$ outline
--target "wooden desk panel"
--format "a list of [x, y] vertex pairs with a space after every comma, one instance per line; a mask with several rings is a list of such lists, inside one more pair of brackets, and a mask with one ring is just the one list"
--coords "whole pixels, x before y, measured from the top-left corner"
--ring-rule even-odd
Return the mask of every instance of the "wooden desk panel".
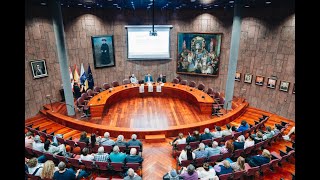
[[120, 86], [116, 87], [111, 90], [107, 90], [100, 93], [95, 96], [87, 103], [90, 108], [91, 116], [93, 118], [98, 117], [100, 118], [106, 110], [116, 103], [124, 99], [135, 97], [157, 96], [174, 97], [179, 98], [192, 104], [198, 109], [200, 113], [207, 114], [212, 114], [212, 106], [214, 99], [204, 92], [194, 88], [187, 86], [178, 84], [166, 83], [162, 87], [162, 92], [156, 92], [156, 85], [153, 85], [153, 92], [148, 92], [148, 86], [144, 85], [144, 93], [139, 93], [139, 86], [134, 86], [130, 84], [125, 86], [125, 85]]

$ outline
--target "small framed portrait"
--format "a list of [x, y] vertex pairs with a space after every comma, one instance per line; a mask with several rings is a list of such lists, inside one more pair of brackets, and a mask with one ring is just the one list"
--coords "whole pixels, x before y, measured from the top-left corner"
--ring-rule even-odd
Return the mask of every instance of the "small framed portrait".
[[264, 77], [262, 76], [256, 76], [255, 83], [256, 85], [263, 86], [264, 82]]
[[235, 79], [235, 81], [239, 81], [240, 83], [241, 77], [241, 73], [240, 72], [236, 72]]
[[252, 83], [252, 79], [253, 75], [248, 73], [247, 72], [244, 76], [244, 82], [246, 83], [250, 83], [251, 84]]
[[267, 82], [267, 86], [268, 88], [275, 89], [277, 80], [272, 78], [268, 78]]
[[30, 61], [32, 73], [34, 79], [45, 77], [49, 76], [48, 75], [47, 69], [46, 66], [45, 60], [34, 60]]
[[91, 37], [92, 43], [93, 58], [94, 62], [94, 66], [95, 68], [99, 68], [110, 67], [115, 66], [115, 57], [114, 46], [113, 35], [102, 35], [98, 36], [93, 36]]
[[286, 81], [280, 81], [280, 85], [279, 90], [281, 91], [288, 92], [290, 84], [290, 82]]
[[292, 94], [295, 94], [295, 82], [293, 86]]

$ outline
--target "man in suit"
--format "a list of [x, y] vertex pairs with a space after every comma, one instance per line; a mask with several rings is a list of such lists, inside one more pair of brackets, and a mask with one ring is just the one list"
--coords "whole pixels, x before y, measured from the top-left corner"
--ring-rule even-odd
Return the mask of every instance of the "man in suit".
[[166, 78], [162, 76], [164, 75], [160, 74], [157, 80], [157, 82], [167, 83], [166, 82]]
[[37, 64], [36, 67], [35, 74], [36, 76], [44, 74], [44, 72], [42, 68], [41, 68], [39, 64]]
[[144, 81], [147, 83], [148, 82], [153, 82], [153, 79], [151, 75], [149, 74], [148, 73], [145, 77]]

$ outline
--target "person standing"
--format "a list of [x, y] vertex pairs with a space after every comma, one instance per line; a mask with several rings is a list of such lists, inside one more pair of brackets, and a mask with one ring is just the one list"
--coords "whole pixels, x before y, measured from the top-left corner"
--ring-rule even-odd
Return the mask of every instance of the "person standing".
[[109, 54], [109, 47], [107, 43], [106, 44], [106, 39], [103, 38], [102, 40], [101, 51], [101, 56], [100, 60], [101, 64], [106, 65], [106, 64], [110, 64], [111, 62]]
[[44, 74], [44, 72], [42, 68], [41, 68], [39, 64], [37, 64], [36, 67], [35, 74], [36, 76]]

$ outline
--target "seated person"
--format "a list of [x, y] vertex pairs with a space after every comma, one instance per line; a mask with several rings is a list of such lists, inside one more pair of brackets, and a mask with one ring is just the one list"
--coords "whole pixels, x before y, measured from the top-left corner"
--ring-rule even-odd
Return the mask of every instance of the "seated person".
[[198, 178], [198, 174], [195, 170], [195, 167], [191, 164], [189, 164], [186, 169], [186, 167], [183, 167], [181, 172], [180, 177], [182, 177], [184, 179], [193, 180], [197, 180]]
[[263, 141], [263, 135], [261, 131], [256, 132], [258, 133], [252, 135], [254, 138], [254, 143], [256, 144]]
[[98, 141], [100, 145], [107, 146], [113, 146], [115, 144], [114, 140], [110, 139], [110, 134], [109, 132], [105, 132], [104, 135], [103, 139], [102, 137], [101, 139], [100, 135], [97, 139], [97, 143]]
[[241, 171], [245, 170], [245, 165], [244, 167], [245, 162], [245, 159], [241, 156], [240, 155], [237, 159], [237, 161], [235, 162], [230, 163], [231, 168], [232, 166], [233, 171]]
[[233, 146], [232, 140], [227, 140], [229, 141], [226, 141], [224, 146], [222, 146], [220, 150], [221, 152], [221, 154], [229, 153], [233, 153], [234, 149], [234, 144]]
[[196, 159], [199, 158], [208, 157], [208, 151], [205, 151], [205, 145], [204, 143], [200, 143], [199, 146], [200, 147], [192, 151], [195, 153], [195, 157]]
[[38, 159], [35, 157], [32, 158], [26, 161], [27, 168], [27, 172], [32, 175], [36, 176], [40, 176], [43, 166], [43, 163], [38, 163]]
[[138, 84], [138, 81], [134, 74], [132, 74], [130, 78], [130, 82], [134, 84]]
[[177, 171], [174, 169], [171, 170], [163, 176], [163, 180], [175, 180], [184, 179], [181, 177], [179, 177]]
[[90, 142], [90, 138], [88, 137], [87, 136], [87, 135], [86, 131], [82, 131], [80, 137], [79, 142], [83, 142], [87, 144], [87, 146]]
[[142, 144], [140, 140], [137, 140], [137, 135], [136, 134], [132, 134], [131, 138], [132, 139], [127, 142], [127, 146], [139, 146], [140, 148], [139, 152], [142, 152]]
[[67, 180], [74, 180], [78, 178], [81, 169], [78, 169], [76, 173], [74, 171], [72, 168], [67, 169], [66, 166], [66, 165], [62, 160], [60, 163], [59, 161], [58, 167], [58, 171], [55, 172], [53, 176], [53, 179], [58, 180], [62, 179]]
[[146, 74], [148, 75], [145, 75], [144, 82], [147, 83], [153, 82], [153, 79], [151, 75], [150, 74]]
[[126, 157], [126, 154], [121, 152], [120, 151], [119, 147], [117, 145], [113, 147], [113, 152], [111, 152], [109, 158], [111, 162], [119, 162], [123, 163]]
[[293, 126], [288, 133], [289, 134], [284, 135], [283, 138], [283, 139], [287, 141], [291, 141], [290, 136], [291, 134], [295, 134], [295, 126]]
[[246, 138], [242, 135], [238, 136], [237, 140], [233, 142], [234, 150], [240, 149], [244, 149], [245, 139]]
[[52, 179], [55, 172], [59, 170], [58, 167], [57, 168], [52, 160], [47, 160], [43, 165], [42, 171], [41, 171], [40, 175], [41, 179]]
[[33, 133], [29, 131], [29, 132], [26, 133], [25, 138], [25, 147], [27, 147], [32, 148], [34, 140], [34, 138]]
[[135, 148], [131, 148], [130, 151], [130, 155], [127, 155], [125, 159], [126, 162], [129, 163], [142, 163], [143, 159], [140, 155], [137, 155], [137, 149]]
[[275, 133], [274, 133], [273, 129], [272, 131], [270, 126], [267, 126], [266, 129], [266, 131], [264, 135], [262, 136], [264, 136], [263, 139], [269, 139], [273, 137]]
[[230, 124], [227, 124], [226, 127], [226, 129], [222, 131], [222, 136], [225, 136], [232, 135], [232, 129]]
[[182, 150], [178, 158], [180, 164], [182, 160], [191, 160], [195, 159], [195, 154], [196, 153], [192, 152], [192, 149], [190, 145], [187, 145], [184, 150]]
[[214, 138], [218, 138], [222, 137], [222, 133], [221, 128], [220, 126], [215, 126], [215, 132], [213, 132], [211, 133], [213, 137]]
[[250, 128], [248, 124], [244, 119], [243, 121], [242, 119], [241, 124], [237, 129], [237, 132], [241, 132], [246, 130]]
[[185, 139], [183, 133], [179, 133], [178, 138], [174, 139], [173, 142], [170, 142], [171, 145], [176, 146], [178, 144], [186, 144], [186, 137]]
[[94, 159], [93, 159], [94, 161], [103, 162], [108, 162], [109, 156], [109, 154], [108, 153], [104, 153], [104, 147], [102, 146], [98, 148], [98, 152], [95, 154], [94, 155]]
[[34, 137], [34, 141], [32, 147], [32, 148], [41, 152], [45, 151], [44, 150], [44, 143], [42, 143], [39, 135], [37, 135]]
[[158, 82], [166, 83], [166, 79], [161, 73], [157, 79], [157, 83]]
[[217, 163], [214, 167], [214, 171], [215, 169], [216, 173], [218, 176], [222, 174], [227, 174], [232, 172], [233, 170], [231, 166], [229, 161], [228, 160], [223, 160], [221, 163]]
[[61, 156], [63, 156], [67, 153], [66, 152], [65, 144], [61, 144], [57, 146], [52, 145], [50, 141], [47, 139], [44, 144], [44, 148], [43, 152], [46, 152], [52, 154], [57, 154]]
[[187, 144], [188, 143], [193, 142], [200, 141], [200, 136], [199, 131], [195, 130], [195, 132], [194, 130], [192, 135], [190, 135], [190, 132], [187, 138], [186, 139]]
[[246, 161], [251, 167], [261, 166], [262, 165], [270, 162], [271, 158], [271, 156], [270, 152], [266, 149], [263, 150], [261, 155], [257, 155], [250, 157], [247, 158]]
[[213, 137], [211, 133], [210, 132], [209, 128], [205, 128], [204, 131], [204, 135], [203, 133], [200, 137], [201, 142], [203, 140], [209, 139], [212, 139]]
[[124, 141], [124, 136], [122, 135], [118, 135], [117, 140], [116, 139], [115, 145], [119, 146], [123, 146], [126, 147], [127, 146], [127, 142]]
[[142, 180], [142, 179], [137, 173], [136, 174], [132, 168], [129, 168], [127, 172], [127, 174], [129, 175], [125, 176], [123, 180]]
[[198, 167], [196, 170], [196, 171], [198, 174], [198, 178], [200, 178], [200, 180], [209, 180], [207, 179], [214, 180], [219, 180], [219, 179], [216, 175], [216, 173], [213, 167], [208, 164], [210, 163], [203, 163], [203, 166], [202, 167]]
[[94, 154], [87, 154], [89, 153], [89, 149], [86, 147], [85, 146], [82, 150], [82, 155], [81, 153], [79, 160], [78, 158], [79, 162], [83, 162], [81, 160], [89, 161], [93, 161], [94, 159]]
[[208, 153], [208, 157], [220, 154], [221, 148], [222, 147], [218, 146], [218, 142], [214, 141], [212, 143], [212, 147], [209, 146], [205, 148], [205, 151], [209, 152]]
[[249, 147], [254, 146], [255, 142], [253, 139], [255, 138], [251, 135], [249, 136], [248, 137], [245, 142], [244, 145], [244, 149], [248, 148]]

